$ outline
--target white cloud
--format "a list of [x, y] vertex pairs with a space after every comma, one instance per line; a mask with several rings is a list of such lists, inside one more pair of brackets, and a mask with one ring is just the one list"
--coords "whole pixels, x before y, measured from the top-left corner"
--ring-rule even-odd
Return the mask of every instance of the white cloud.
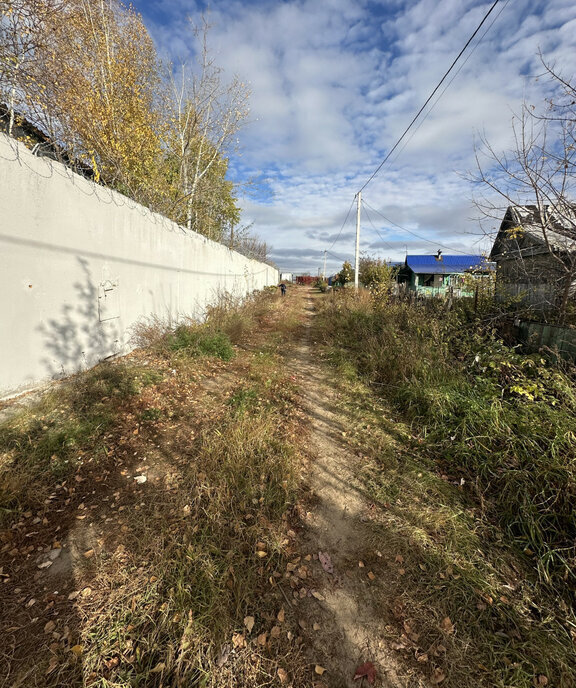
[[[218, 64], [231, 76], [236, 73], [251, 86], [251, 120], [242, 134], [243, 153], [240, 161], [232, 161], [231, 170], [267, 179], [272, 197], [244, 200], [244, 222], [255, 221], [254, 228], [285, 260], [296, 261], [309, 270], [335, 239], [354, 196], [389, 151], [492, 4], [475, 0], [420, 0], [416, 3], [397, 0], [290, 0], [271, 2], [223, 0], [212, 10], [210, 43]], [[541, 102], [547, 81], [533, 79], [544, 70], [537, 55], [539, 50], [560, 69], [570, 71], [576, 43], [576, 7], [572, 0], [538, 0], [527, 7], [525, 3], [500, 2], [485, 25], [488, 33], [460, 67], [461, 71], [395, 161], [396, 154], [364, 192], [368, 202], [400, 225], [460, 250], [477, 250], [478, 225], [468, 219], [475, 213], [469, 200], [472, 192], [461, 173], [473, 167], [474, 136], [483, 132], [498, 150], [508, 147], [511, 140], [510, 119], [523, 100]], [[183, 57], [192, 50], [191, 33], [183, 17], [199, 20], [200, 3], [189, 0], [136, 0], [158, 44], [175, 57]], [[398, 229], [377, 227], [390, 248], [383, 248], [383, 255], [399, 259], [405, 248], [433, 252], [437, 247]], [[353, 212], [348, 224], [332, 248], [333, 253], [352, 255]], [[369, 223], [364, 222], [365, 246], [382, 243]]]

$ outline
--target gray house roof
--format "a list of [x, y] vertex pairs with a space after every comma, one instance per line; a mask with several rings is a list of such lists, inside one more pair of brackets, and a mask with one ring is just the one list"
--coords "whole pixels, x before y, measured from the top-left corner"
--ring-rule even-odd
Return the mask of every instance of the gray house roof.
[[547, 253], [551, 249], [556, 252], [563, 253], [571, 253], [576, 251], [576, 204], [565, 203], [560, 206], [545, 206], [540, 209], [535, 205], [518, 206], [509, 206], [506, 212], [490, 254], [490, 260], [503, 260]]

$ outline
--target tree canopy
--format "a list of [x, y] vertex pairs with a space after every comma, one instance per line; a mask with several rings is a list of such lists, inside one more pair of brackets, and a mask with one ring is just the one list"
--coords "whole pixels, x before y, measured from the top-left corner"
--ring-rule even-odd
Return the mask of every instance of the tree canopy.
[[236, 144], [237, 134], [248, 113], [248, 90], [235, 76], [228, 83], [207, 49], [208, 24], [204, 23], [198, 30], [191, 26], [190, 32], [197, 45], [195, 65], [163, 65], [139, 13], [116, 0], [0, 0], [0, 98], [9, 113], [7, 132], [14, 135], [16, 120], [26, 120], [43, 131], [55, 154], [74, 167], [91, 168], [94, 179], [193, 230], [219, 241], [232, 235], [241, 218], [234, 184], [227, 179], [228, 157]]

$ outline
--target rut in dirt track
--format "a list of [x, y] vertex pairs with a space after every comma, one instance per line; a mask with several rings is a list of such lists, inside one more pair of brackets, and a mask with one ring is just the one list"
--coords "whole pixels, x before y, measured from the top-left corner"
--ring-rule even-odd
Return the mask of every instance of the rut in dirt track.
[[327, 554], [334, 573], [323, 570], [324, 584], [321, 594], [325, 599], [305, 602], [307, 615], [319, 620], [319, 632], [313, 636], [311, 652], [326, 672], [322, 678], [323, 684], [329, 686], [359, 686], [353, 679], [356, 667], [370, 661], [375, 666], [381, 685], [393, 688], [422, 685], [414, 675], [408, 676], [405, 668], [400, 667], [385, 642], [385, 621], [377, 612], [372, 600], [374, 588], [371, 578], [372, 572], [361, 564], [370, 546], [365, 516], [374, 506], [362, 494], [357, 478], [360, 459], [343, 446], [342, 435], [348, 430], [349, 422], [345, 415], [335, 409], [334, 401], [337, 394], [329, 371], [313, 357], [311, 346], [311, 322], [314, 315], [312, 300], [308, 297], [306, 331], [303, 339], [294, 350], [288, 365], [301, 380], [304, 401], [311, 425], [310, 465], [308, 479], [315, 503], [306, 516], [307, 526], [304, 548], [311, 552]]

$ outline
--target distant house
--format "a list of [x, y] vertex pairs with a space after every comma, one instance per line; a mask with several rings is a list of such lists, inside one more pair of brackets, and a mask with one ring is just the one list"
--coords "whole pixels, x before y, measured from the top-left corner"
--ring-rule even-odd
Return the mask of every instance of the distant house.
[[398, 272], [397, 280], [406, 290], [415, 292], [421, 296], [441, 296], [452, 295], [457, 297], [466, 296], [473, 296], [473, 291], [467, 291], [470, 280], [466, 280], [466, 276], [474, 275], [479, 278], [493, 272], [496, 266], [492, 263], [488, 262], [486, 258], [480, 255], [443, 255], [440, 250], [436, 255], [407, 255], [404, 263]]
[[317, 281], [318, 277], [307, 274], [305, 275], [300, 275], [294, 276], [294, 280], [296, 284], [303, 285], [310, 285]]
[[561, 208], [546, 206], [540, 209], [532, 205], [508, 207], [491, 251], [489, 258], [497, 264], [497, 293], [501, 296], [518, 297], [524, 304], [542, 310], [563, 306], [576, 289], [576, 205], [566, 204]]
[[281, 272], [280, 275], [280, 281], [283, 282], [293, 282], [293, 273], [291, 272]]

